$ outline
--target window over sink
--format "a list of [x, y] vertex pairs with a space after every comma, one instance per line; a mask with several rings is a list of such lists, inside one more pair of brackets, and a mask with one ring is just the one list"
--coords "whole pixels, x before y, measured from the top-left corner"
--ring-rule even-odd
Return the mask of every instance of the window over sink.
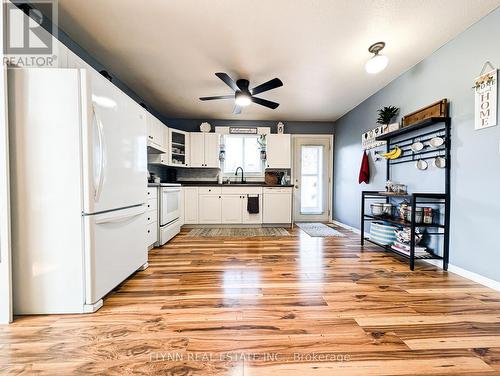
[[225, 148], [225, 160], [223, 164], [223, 173], [227, 176], [234, 176], [236, 168], [241, 167], [243, 168], [245, 176], [262, 177], [264, 174], [264, 164], [260, 156], [261, 148], [259, 143], [260, 135], [225, 135], [223, 141]]

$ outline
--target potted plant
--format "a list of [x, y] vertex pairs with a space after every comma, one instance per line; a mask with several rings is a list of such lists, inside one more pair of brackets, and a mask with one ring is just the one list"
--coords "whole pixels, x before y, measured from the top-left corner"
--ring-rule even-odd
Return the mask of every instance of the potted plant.
[[379, 114], [377, 121], [378, 124], [386, 125], [388, 126], [391, 122], [392, 119], [398, 114], [399, 110], [400, 109], [394, 106], [387, 106], [380, 109], [378, 111], [378, 116]]

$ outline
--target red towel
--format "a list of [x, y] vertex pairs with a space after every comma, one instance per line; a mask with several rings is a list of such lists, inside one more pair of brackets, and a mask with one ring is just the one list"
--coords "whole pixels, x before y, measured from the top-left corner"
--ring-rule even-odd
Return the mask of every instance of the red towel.
[[368, 156], [366, 152], [364, 150], [363, 154], [361, 166], [359, 174], [359, 184], [363, 183], [363, 182], [367, 184], [369, 183], [370, 176], [370, 172]]

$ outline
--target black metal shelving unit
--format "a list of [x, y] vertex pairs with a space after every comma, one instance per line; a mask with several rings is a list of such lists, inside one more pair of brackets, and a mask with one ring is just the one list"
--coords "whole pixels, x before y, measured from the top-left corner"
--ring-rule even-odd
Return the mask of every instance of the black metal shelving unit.
[[[409, 259], [410, 270], [414, 270], [415, 260], [422, 259], [435, 259], [442, 260], [444, 270], [448, 269], [449, 255], [450, 200], [451, 142], [451, 119], [447, 117], [433, 117], [420, 122], [377, 137], [381, 141], [387, 141], [386, 152], [397, 146], [403, 150], [402, 156], [395, 160], [386, 160], [386, 180], [391, 180], [391, 166], [399, 164], [415, 162], [420, 159], [429, 160], [441, 156], [445, 158], [446, 164], [444, 170], [444, 193], [417, 193], [396, 195], [375, 191], [363, 191], [361, 199], [361, 245], [364, 246], [365, 242], [371, 243], [399, 256]], [[365, 236], [365, 223], [374, 221], [384, 221], [398, 226], [409, 227], [411, 232], [410, 255], [406, 254], [393, 249], [389, 246], [376, 243]], [[366, 201], [371, 200], [383, 200], [388, 203], [392, 198], [407, 199], [412, 207], [410, 222], [391, 216], [377, 216], [366, 214]], [[443, 256], [430, 253], [423, 255], [415, 255], [415, 239], [416, 229], [424, 227], [436, 231], [432, 232], [427, 231], [426, 235], [439, 236], [443, 238]], [[438, 206], [444, 209], [444, 217], [442, 222], [429, 224], [423, 223], [415, 223], [416, 207], [423, 204]], [[444, 138], [444, 144], [436, 148], [427, 147], [417, 152], [412, 151], [410, 147], [413, 143], [419, 141], [423, 143], [437, 136]], [[432, 130], [428, 130], [430, 126], [435, 126]]]

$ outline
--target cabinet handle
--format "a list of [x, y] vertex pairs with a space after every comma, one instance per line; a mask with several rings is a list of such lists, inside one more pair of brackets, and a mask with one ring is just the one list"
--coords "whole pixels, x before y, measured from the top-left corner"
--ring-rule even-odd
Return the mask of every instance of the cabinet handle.
[[148, 233], [150, 233], [150, 230], [148, 230]]
[[219, 196], [219, 200], [221, 197], [222, 196]]
[[150, 219], [150, 217], [148, 217], [148, 222]]

